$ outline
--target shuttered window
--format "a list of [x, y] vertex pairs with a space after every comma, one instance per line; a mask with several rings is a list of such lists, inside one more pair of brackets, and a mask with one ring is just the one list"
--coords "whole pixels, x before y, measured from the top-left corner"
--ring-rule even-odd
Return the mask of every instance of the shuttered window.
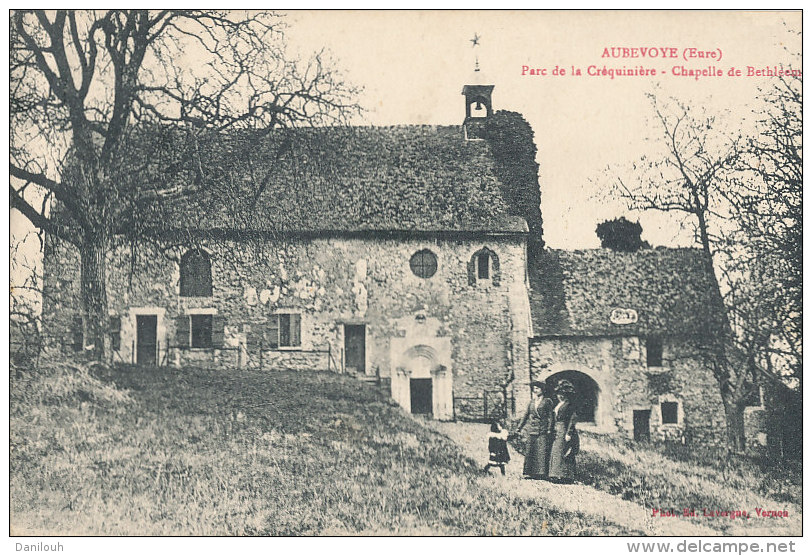
[[176, 334], [175, 339], [177, 347], [185, 348], [190, 346], [190, 319], [188, 315], [186, 316], [181, 316], [176, 319]]
[[192, 348], [201, 349], [222, 348], [225, 344], [225, 319], [221, 316], [210, 314], [194, 314], [177, 317], [176, 322], [175, 346], [182, 348]]
[[280, 347], [301, 347], [301, 315], [297, 313], [281, 313], [270, 316], [265, 336], [265, 339], [270, 349], [276, 349]]
[[213, 315], [190, 315], [191, 343], [191, 348], [209, 348], [213, 346], [212, 337], [212, 325]]

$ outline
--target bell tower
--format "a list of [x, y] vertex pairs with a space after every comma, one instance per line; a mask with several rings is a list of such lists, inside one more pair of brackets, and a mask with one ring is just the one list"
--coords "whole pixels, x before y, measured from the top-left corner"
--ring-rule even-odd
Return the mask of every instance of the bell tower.
[[495, 86], [491, 84], [487, 84], [488, 80], [480, 70], [477, 51], [481, 38], [476, 33], [471, 40], [475, 54], [475, 64], [473, 75], [468, 79], [468, 83], [463, 86], [462, 94], [465, 98], [465, 119], [463, 123], [466, 138], [482, 138], [482, 128], [485, 121], [493, 115], [492, 98], [492, 93]]

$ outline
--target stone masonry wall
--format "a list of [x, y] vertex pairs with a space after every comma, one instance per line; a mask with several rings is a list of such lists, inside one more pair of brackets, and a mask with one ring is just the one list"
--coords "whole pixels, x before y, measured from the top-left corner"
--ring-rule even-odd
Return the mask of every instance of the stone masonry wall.
[[[562, 371], [572, 370], [584, 373], [596, 382], [599, 388], [597, 419], [594, 426], [585, 424], [580, 427], [602, 432], [617, 433], [629, 438], [634, 437], [633, 410], [650, 410], [651, 440], [661, 440], [718, 444], [724, 442], [725, 421], [722, 403], [717, 384], [710, 370], [704, 367], [696, 356], [692, 355], [687, 345], [673, 338], [664, 338], [662, 367], [647, 367], [644, 343], [636, 337], [573, 337], [538, 339], [531, 342], [531, 374], [534, 379], [543, 380]], [[662, 424], [660, 407], [662, 402], [678, 402], [678, 424]]]
[[[443, 325], [442, 335], [450, 336], [454, 397], [481, 397], [484, 390], [496, 390], [513, 372], [519, 381], [527, 382], [527, 343], [529, 320], [526, 297], [525, 248], [523, 237], [469, 240], [373, 239], [321, 239], [281, 242], [257, 242], [193, 245], [208, 250], [212, 263], [213, 293], [211, 297], [180, 297], [178, 263], [184, 250], [172, 249], [161, 251], [141, 245], [134, 251], [128, 247], [118, 249], [108, 257], [108, 298], [110, 314], [121, 318], [121, 344], [115, 358], [129, 363], [134, 358], [136, 314], [158, 314], [159, 361], [177, 365], [188, 363], [223, 367], [260, 365], [258, 335], [275, 312], [290, 310], [301, 314], [301, 349], [262, 351], [263, 368], [328, 368], [328, 353], [309, 353], [329, 350], [335, 364], [341, 365], [345, 324], [366, 324], [367, 373], [387, 378], [393, 374], [390, 338], [404, 336], [403, 320], [438, 319]], [[68, 347], [72, 323], [80, 313], [78, 255], [73, 248], [48, 237], [45, 256], [45, 327], [53, 346]], [[224, 320], [225, 350], [176, 349], [176, 318], [193, 312], [211, 312]], [[474, 252], [486, 246], [499, 256], [501, 279], [498, 286], [488, 280], [469, 285], [468, 264]], [[424, 248], [436, 254], [439, 266], [434, 276], [425, 280], [414, 275], [408, 265], [412, 254]]]

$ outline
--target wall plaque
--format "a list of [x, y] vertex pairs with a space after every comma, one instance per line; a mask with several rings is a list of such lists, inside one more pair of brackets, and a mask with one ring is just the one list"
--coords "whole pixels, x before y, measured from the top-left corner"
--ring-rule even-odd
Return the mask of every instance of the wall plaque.
[[616, 308], [612, 310], [610, 317], [610, 322], [619, 325], [635, 324], [638, 320], [638, 315], [635, 309]]

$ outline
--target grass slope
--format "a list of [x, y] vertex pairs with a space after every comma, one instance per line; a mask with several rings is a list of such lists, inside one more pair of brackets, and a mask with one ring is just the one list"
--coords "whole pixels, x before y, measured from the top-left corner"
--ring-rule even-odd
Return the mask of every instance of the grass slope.
[[375, 389], [346, 377], [324, 373], [261, 372], [248, 370], [166, 369], [120, 367], [91, 374], [82, 365], [52, 365], [25, 379], [12, 379], [10, 485], [12, 534], [175, 535], [441, 534], [510, 535], [533, 534], [627, 534], [626, 530], [607, 521], [547, 509], [532, 499], [502, 493], [486, 484], [494, 478], [482, 476], [477, 463], [462, 456], [451, 440], [420, 425]]
[[[770, 535], [799, 535], [802, 515], [802, 471], [800, 462], [789, 462], [779, 465], [758, 458], [729, 454], [722, 448], [668, 444], [645, 445], [622, 439], [582, 435], [582, 451], [578, 457], [578, 481], [648, 508], [666, 510], [681, 514], [685, 508], [694, 510], [697, 514], [696, 521], [713, 528], [724, 534], [744, 534], [749, 528], [768, 527]], [[747, 511], [751, 518], [742, 526], [743, 521], [723, 517], [707, 518], [702, 515], [705, 511]], [[792, 518], [764, 518], [757, 515], [755, 508], [774, 511], [786, 510]]]

